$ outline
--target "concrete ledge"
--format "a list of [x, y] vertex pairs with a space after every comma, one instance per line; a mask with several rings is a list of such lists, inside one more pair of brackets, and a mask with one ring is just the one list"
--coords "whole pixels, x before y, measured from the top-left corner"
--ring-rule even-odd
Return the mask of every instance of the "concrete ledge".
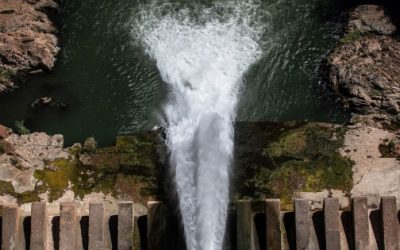
[[7, 206], [3, 207], [2, 228], [2, 238], [1, 249], [4, 250], [10, 250], [19, 249], [19, 242], [18, 242], [20, 230], [19, 225], [20, 225], [19, 218], [19, 209], [17, 205], [9, 205], [11, 206]]
[[281, 250], [282, 246], [281, 242], [282, 240], [281, 222], [281, 218], [280, 211], [281, 213], [280, 200], [278, 199], [268, 199], [264, 202], [266, 202], [266, 211], [265, 209], [266, 217], [266, 243], [267, 249], [274, 250]]
[[31, 215], [31, 230], [30, 249], [33, 250], [47, 250], [47, 236], [48, 228], [47, 230], [48, 221], [47, 208], [47, 204], [43, 202], [34, 202], [33, 204], [32, 202]]
[[60, 250], [68, 250], [72, 248], [70, 247], [75, 247], [73, 248], [77, 249], [77, 233], [76, 226], [77, 222], [76, 213], [76, 208], [74, 203], [72, 202], [66, 202], [60, 204]]
[[340, 233], [339, 210], [339, 202], [337, 198], [328, 198], [324, 200], [324, 213], [325, 235], [325, 240], [326, 250], [336, 250], [340, 249], [341, 244], [340, 241]]
[[105, 249], [105, 212], [103, 203], [93, 203], [89, 205], [89, 238], [88, 249], [91, 250], [101, 250]]
[[126, 202], [122, 203], [119, 203], [118, 208], [118, 250], [132, 250], [133, 248], [134, 236], [134, 218], [133, 203], [131, 202]]
[[310, 249], [311, 243], [311, 233], [310, 229], [311, 225], [310, 210], [310, 205], [308, 200], [300, 199], [296, 199], [295, 202], [295, 216], [296, 238], [296, 249], [299, 250], [305, 250]]
[[369, 250], [369, 220], [368, 216], [367, 197], [354, 197], [352, 201], [353, 221], [354, 236], [355, 248], [357, 250]]
[[382, 197], [381, 201], [381, 205], [382, 227], [383, 237], [384, 249], [396, 250], [400, 250], [399, 241], [399, 220], [397, 214], [397, 210], [396, 197]]

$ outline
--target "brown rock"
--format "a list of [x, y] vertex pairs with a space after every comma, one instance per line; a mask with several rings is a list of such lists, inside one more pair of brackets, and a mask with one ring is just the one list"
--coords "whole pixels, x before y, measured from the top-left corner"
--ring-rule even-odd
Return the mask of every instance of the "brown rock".
[[12, 134], [12, 130], [7, 127], [6, 127], [2, 125], [0, 125], [0, 139], [4, 139], [11, 135]]
[[358, 40], [341, 45], [330, 57], [328, 61], [329, 75], [329, 85], [340, 98], [342, 106], [351, 110], [359, 114], [367, 115], [376, 114], [383, 114], [388, 116], [389, 120], [397, 120], [397, 115], [400, 114], [400, 48], [400, 42], [390, 37], [385, 36], [369, 35], [371, 36], [362, 37]]
[[347, 32], [337, 47], [329, 57], [327, 65], [327, 71], [328, 85], [336, 94], [342, 107], [349, 110], [358, 115], [366, 116], [366, 118], [357, 117], [357, 120], [368, 120], [368, 125], [375, 124], [379, 127], [386, 127], [394, 121], [400, 121], [400, 42], [396, 39], [389, 36], [396, 33], [396, 27], [386, 15], [384, 10], [381, 6], [373, 5], [360, 5], [351, 12], [347, 28]]
[[31, 71], [40, 69], [49, 70], [53, 68], [59, 50], [57, 37], [55, 36], [57, 29], [51, 21], [45, 11], [46, 9], [51, 8], [55, 9], [59, 6], [52, 0], [39, 0], [35, 1], [17, 0], [4, 0], [0, 2], [0, 10], [4, 10], [0, 14], [0, 21], [1, 25], [0, 34], [0, 92], [8, 90], [15, 87], [13, 80], [15, 74], [22, 75]]

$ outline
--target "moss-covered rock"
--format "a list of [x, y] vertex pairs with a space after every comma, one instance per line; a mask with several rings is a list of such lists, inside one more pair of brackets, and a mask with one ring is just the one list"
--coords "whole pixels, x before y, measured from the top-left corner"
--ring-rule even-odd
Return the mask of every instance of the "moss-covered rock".
[[[352, 162], [338, 153], [338, 149], [342, 147], [346, 130], [339, 126], [300, 122], [286, 123], [237, 123], [235, 130], [235, 163], [233, 168], [232, 199], [243, 198], [263, 199], [268, 197], [281, 198], [283, 202], [282, 207], [288, 210], [291, 206], [293, 194], [300, 191], [311, 192], [317, 192], [326, 189], [339, 189], [345, 191], [350, 191], [352, 183]], [[166, 201], [166, 192], [170, 181], [167, 172], [166, 148], [164, 143], [162, 131], [150, 131], [150, 132], [118, 136], [116, 140], [116, 145], [87, 151], [79, 145], [69, 148], [70, 157], [47, 162], [44, 170], [36, 170], [34, 176], [37, 180], [35, 191], [16, 195], [11, 183], [0, 183], [0, 193], [14, 195], [21, 203], [38, 200], [40, 194], [47, 192], [49, 200], [55, 200], [61, 197], [66, 190], [72, 190], [76, 196], [83, 198], [87, 194], [94, 192], [100, 192], [144, 203], [151, 199], [158, 199]]]
[[46, 169], [35, 171], [35, 178], [40, 182], [35, 191], [38, 193], [48, 191], [49, 199], [54, 200], [60, 198], [66, 190], [73, 190], [76, 196], [81, 197], [92, 192], [102, 192], [106, 194], [110, 194], [144, 202], [155, 197], [161, 198], [163, 192], [160, 188], [161, 176], [160, 174], [163, 168], [165, 159], [162, 153], [164, 150], [160, 133], [154, 131], [142, 134], [118, 136], [117, 141], [115, 146], [100, 148], [93, 148], [93, 150], [82, 150], [78, 147], [73, 147], [68, 151], [75, 156], [68, 159], [58, 159], [52, 162], [48, 162]]
[[338, 149], [343, 146], [345, 129], [337, 126], [313, 123], [268, 123], [250, 124], [242, 123], [237, 130], [234, 185], [233, 183], [235, 198], [251, 197], [256, 199], [271, 198], [281, 198], [283, 209], [290, 209], [292, 204], [292, 198], [295, 192], [318, 192], [324, 189], [339, 189], [345, 191], [350, 191], [352, 186], [352, 160], [343, 157], [338, 153]]

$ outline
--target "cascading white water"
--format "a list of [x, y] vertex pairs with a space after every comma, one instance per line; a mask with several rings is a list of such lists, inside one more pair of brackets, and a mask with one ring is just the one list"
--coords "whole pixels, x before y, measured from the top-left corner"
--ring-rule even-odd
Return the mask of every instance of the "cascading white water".
[[162, 78], [170, 87], [170, 95], [165, 107], [168, 146], [170, 153], [170, 164], [173, 168], [185, 233], [186, 243], [189, 250], [222, 250], [229, 197], [229, 171], [232, 159], [233, 143], [233, 125], [238, 98], [245, 72], [261, 55], [261, 50], [257, 42], [263, 26], [254, 18], [258, 8], [256, 1], [218, 1], [209, 6], [198, 4], [183, 8], [170, 4], [153, 2], [144, 6], [134, 25], [134, 37], [139, 37], [147, 52], [156, 62]]

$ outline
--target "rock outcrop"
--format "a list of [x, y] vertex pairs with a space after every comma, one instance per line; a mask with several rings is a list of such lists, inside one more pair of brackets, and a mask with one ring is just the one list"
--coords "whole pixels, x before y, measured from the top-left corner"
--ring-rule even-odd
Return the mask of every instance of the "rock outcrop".
[[63, 137], [59, 135], [50, 136], [44, 133], [35, 133], [24, 135], [13, 134], [11, 130], [1, 126], [0, 130], [6, 131], [2, 136], [0, 133], [0, 146], [3, 150], [0, 153], [0, 181], [12, 184], [15, 192], [20, 194], [25, 192], [34, 191], [37, 181], [34, 177], [35, 170], [43, 170], [48, 163], [58, 159], [67, 159], [71, 157], [69, 153], [63, 148]]
[[[161, 165], [165, 160], [162, 152], [165, 150], [158, 133], [154, 132], [128, 136], [117, 136], [116, 145], [104, 148], [90, 147], [83, 147], [78, 143], [69, 148], [63, 148], [64, 139], [62, 135], [48, 135], [44, 133], [35, 133], [19, 135], [14, 133], [4, 126], [0, 126], [0, 201], [12, 197], [21, 204], [39, 200], [54, 201], [62, 198], [67, 194], [74, 197], [73, 199], [81, 200], [94, 193], [101, 193], [123, 199], [132, 200], [146, 204], [147, 200], [160, 194], [159, 189]], [[86, 141], [95, 142], [93, 137]]]
[[15, 79], [24, 79], [27, 74], [34, 74], [53, 69], [59, 49], [57, 35], [57, 29], [47, 14], [50, 9], [57, 10], [59, 5], [53, 0], [2, 0], [0, 3], [0, 92], [12, 89], [16, 87]]
[[348, 109], [357, 114], [368, 115], [372, 119], [385, 121], [388, 123], [400, 120], [400, 43], [395, 37], [389, 36], [396, 33], [396, 28], [386, 15], [381, 7], [373, 5], [363, 5], [358, 7], [351, 13], [346, 35], [342, 38], [337, 47], [329, 57], [328, 62], [328, 85], [336, 94], [339, 97], [340, 103], [344, 108]]
[[[341, 208], [349, 207], [351, 196], [367, 196], [371, 207], [378, 207], [381, 195], [394, 195], [400, 200], [400, 161], [398, 155], [399, 141], [395, 133], [361, 124], [346, 126], [318, 123], [293, 122], [281, 123], [257, 122], [259, 123], [239, 122], [236, 127], [234, 163], [231, 190], [232, 198], [251, 198], [257, 200], [268, 198], [280, 198], [284, 209], [292, 210], [292, 198], [297, 197], [311, 199], [312, 209], [322, 208], [324, 197], [339, 197]], [[59, 135], [50, 136], [43, 133], [17, 135], [4, 128], [9, 135], [0, 140], [0, 146], [4, 149], [0, 154], [0, 201], [14, 199], [21, 204], [39, 200], [52, 202], [64, 199], [83, 200], [92, 194], [103, 194], [116, 199], [131, 200], [145, 205], [148, 200], [155, 199], [163, 200], [168, 195], [169, 179], [167, 168], [166, 148], [160, 131], [152, 131], [130, 135], [117, 136], [115, 146], [84, 148], [79, 143], [69, 148], [63, 148], [63, 138]]]

